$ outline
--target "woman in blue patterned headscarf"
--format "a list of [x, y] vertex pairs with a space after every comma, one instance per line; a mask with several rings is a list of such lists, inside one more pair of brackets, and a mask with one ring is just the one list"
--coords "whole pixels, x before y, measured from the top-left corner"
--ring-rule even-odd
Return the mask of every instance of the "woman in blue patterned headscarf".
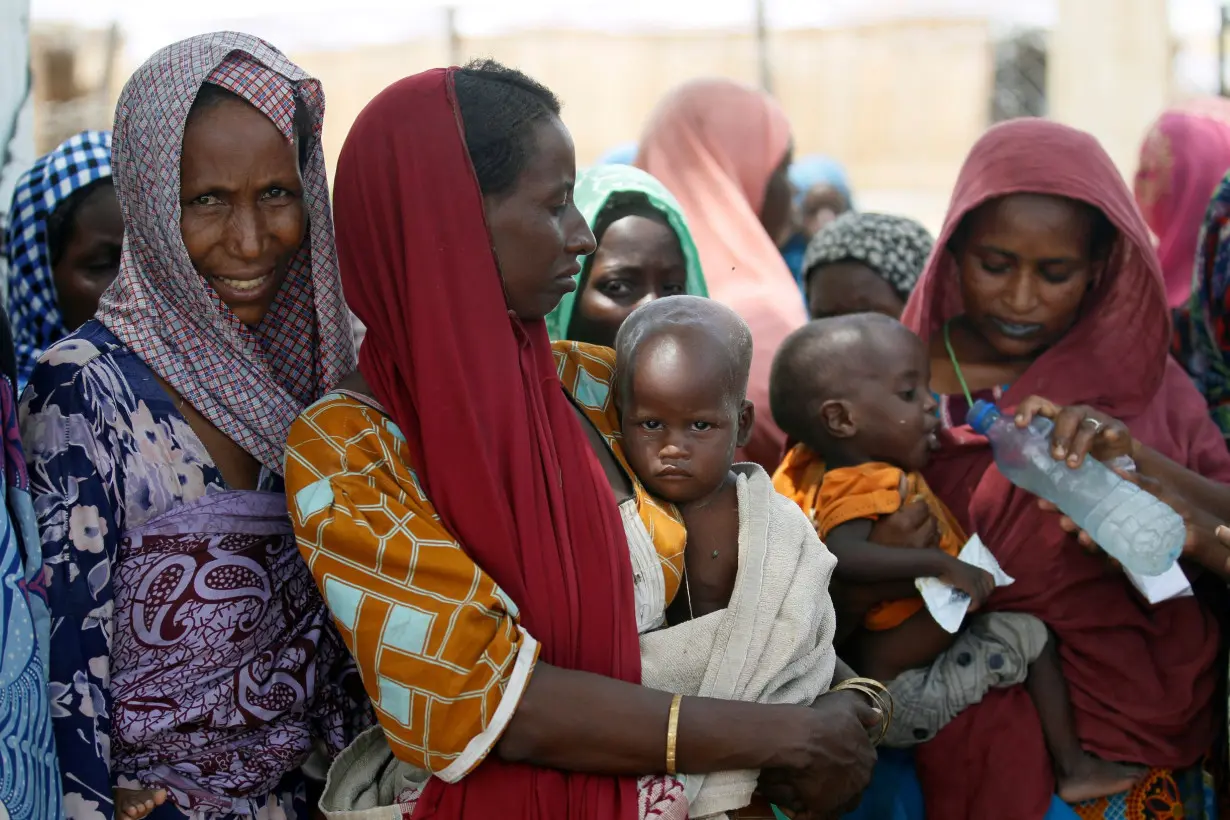
[[1226, 438], [1230, 442], [1230, 174], [1221, 182], [1208, 207], [1199, 237], [1187, 319], [1176, 324], [1173, 346], [1176, 357], [1188, 372], [1208, 403], [1211, 416]]
[[796, 232], [782, 248], [782, 254], [800, 286], [804, 290], [804, 257], [809, 242], [827, 223], [853, 209], [853, 199], [846, 172], [840, 163], [828, 157], [813, 154], [794, 162], [789, 169], [789, 178], [793, 188], [796, 219]]
[[74, 136], [37, 161], [19, 180], [14, 193], [4, 245], [8, 271], [8, 308], [14, 340], [19, 390], [23, 389], [35, 363], [45, 349], [92, 318], [101, 295], [117, 274], [123, 233], [121, 212], [111, 180], [111, 133], [88, 130]]

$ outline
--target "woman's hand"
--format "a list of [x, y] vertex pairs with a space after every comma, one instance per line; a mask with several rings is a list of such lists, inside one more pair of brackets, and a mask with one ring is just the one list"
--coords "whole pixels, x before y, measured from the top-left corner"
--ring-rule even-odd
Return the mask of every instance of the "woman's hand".
[[937, 523], [926, 504], [919, 499], [903, 504], [898, 511], [890, 515], [879, 518], [872, 527], [868, 540], [876, 544], [895, 547], [928, 548], [938, 548], [940, 537]]
[[817, 820], [840, 816], [856, 808], [863, 792], [869, 784], [877, 756], [869, 738], [884, 716], [858, 692], [840, 691], [824, 695], [811, 707], [809, 719], [801, 723], [796, 737], [789, 741], [791, 748], [784, 750], [784, 767], [763, 771], [760, 781], [760, 788], [765, 797], [780, 807], [796, 813], [796, 817]]
[[1062, 407], [1040, 396], [1030, 396], [1021, 402], [1016, 411], [1015, 421], [1018, 427], [1027, 427], [1034, 417], [1039, 415], [1052, 421], [1054, 426], [1051, 436], [1053, 456], [1058, 460], [1066, 460], [1070, 467], [1078, 467], [1088, 454], [1103, 462], [1126, 456], [1136, 459], [1137, 445], [1126, 425], [1098, 410], [1082, 405]]

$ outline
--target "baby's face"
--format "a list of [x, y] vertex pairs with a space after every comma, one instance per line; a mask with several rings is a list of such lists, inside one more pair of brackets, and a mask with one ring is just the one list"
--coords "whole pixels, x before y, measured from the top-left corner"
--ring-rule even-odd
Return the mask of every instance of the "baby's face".
[[889, 339], [876, 340], [879, 347], [874, 368], [875, 376], [862, 381], [853, 392], [852, 412], [857, 428], [854, 442], [859, 450], [876, 460], [887, 463], [909, 472], [919, 471], [926, 466], [931, 452], [936, 448], [939, 419], [936, 413], [937, 404], [930, 390], [930, 364], [925, 345], [912, 333], [902, 332]]
[[676, 504], [689, 504], [709, 496], [722, 486], [730, 472], [736, 448], [751, 426], [750, 404], [744, 413], [742, 397], [732, 396], [727, 376], [720, 367], [704, 365], [704, 356], [687, 355], [675, 339], [662, 339], [639, 351], [633, 372], [623, 382], [625, 393], [621, 398], [623, 446], [632, 469], [651, 494]]

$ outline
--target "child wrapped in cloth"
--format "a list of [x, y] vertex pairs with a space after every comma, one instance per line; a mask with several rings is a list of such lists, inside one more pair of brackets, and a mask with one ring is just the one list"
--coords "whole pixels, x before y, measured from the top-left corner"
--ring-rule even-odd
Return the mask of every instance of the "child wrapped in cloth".
[[[616, 381], [624, 447], [633, 471], [652, 494], [679, 507], [688, 532], [683, 584], [666, 614], [669, 627], [641, 634], [642, 682], [647, 687], [693, 696], [772, 703], [810, 704], [829, 689], [837, 659], [833, 644], [836, 621], [827, 587], [836, 563], [798, 507], [775, 491], [767, 473], [758, 464], [733, 464], [736, 449], [748, 439], [756, 411], [745, 397], [753, 345], [750, 330], [734, 311], [714, 301], [689, 295], [656, 300], [632, 313], [617, 336]], [[723, 817], [752, 803], [758, 771], [735, 771], [684, 777], [691, 818]]]

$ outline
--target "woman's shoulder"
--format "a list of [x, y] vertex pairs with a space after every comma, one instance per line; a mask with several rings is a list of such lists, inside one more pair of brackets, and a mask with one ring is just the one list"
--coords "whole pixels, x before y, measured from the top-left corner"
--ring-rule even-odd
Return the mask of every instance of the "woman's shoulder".
[[[395, 466], [407, 465], [408, 454], [405, 437], [398, 425], [372, 400], [365, 400], [350, 392], [333, 391], [306, 408], [290, 428], [287, 446], [287, 478], [289, 483], [296, 463], [310, 465], [314, 471], [328, 474], [370, 469], [374, 464], [385, 463]], [[364, 465], [355, 464], [356, 459], [363, 459]]]
[[551, 343], [553, 354], [562, 377], [565, 370], [584, 372], [591, 377], [608, 384], [613, 380], [616, 358], [615, 350], [607, 347], [569, 340], [560, 340]]
[[100, 322], [92, 320], [73, 333], [49, 347], [39, 358], [29, 380], [22, 398], [23, 404], [37, 408], [49, 403], [58, 403], [68, 400], [69, 394], [81, 394], [84, 390], [84, 382], [89, 382], [89, 392], [95, 403], [116, 391], [130, 390], [131, 376], [136, 369], [146, 369], [140, 359]]
[[618, 420], [614, 401], [615, 351], [610, 348], [567, 340], [551, 343], [558, 373], [564, 388], [590, 420], [600, 431], [609, 437], [618, 430]]

